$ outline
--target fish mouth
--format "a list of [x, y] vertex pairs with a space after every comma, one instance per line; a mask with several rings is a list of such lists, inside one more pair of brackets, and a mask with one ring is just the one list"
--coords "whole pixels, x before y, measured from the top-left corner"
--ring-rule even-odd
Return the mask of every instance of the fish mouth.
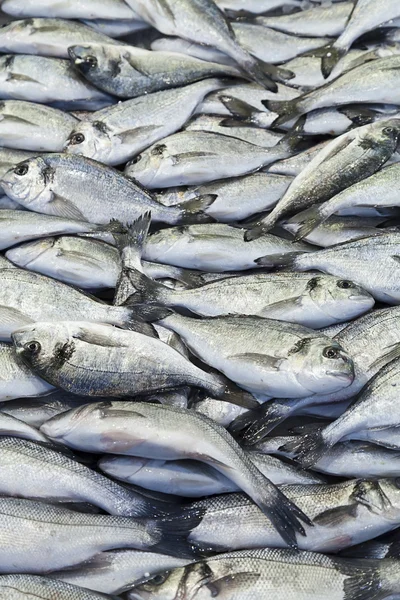
[[351, 373], [347, 372], [333, 371], [328, 371], [326, 372], [328, 376], [332, 376], [336, 379], [339, 379], [345, 381], [353, 381], [354, 377]]
[[356, 295], [351, 295], [349, 296], [349, 300], [362, 303], [369, 304], [373, 301], [373, 298], [370, 296], [360, 295], [362, 294], [358, 295], [354, 294]]

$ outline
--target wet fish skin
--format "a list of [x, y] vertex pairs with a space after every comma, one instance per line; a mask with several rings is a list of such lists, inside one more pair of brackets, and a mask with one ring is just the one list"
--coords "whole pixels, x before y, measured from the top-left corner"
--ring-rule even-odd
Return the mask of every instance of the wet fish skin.
[[209, 77], [229, 76], [240, 77], [240, 73], [233, 67], [202, 61], [182, 54], [169, 52], [155, 52], [131, 46], [89, 45], [83, 46], [70, 46], [69, 51], [70, 59], [75, 68], [92, 84], [102, 90], [119, 98], [126, 99], [139, 97], [147, 93], [151, 93], [182, 86], [199, 81]]
[[11, 22], [0, 29], [0, 52], [5, 53], [30, 54], [63, 58], [68, 58], [68, 46], [88, 43], [111, 44], [116, 44], [120, 43], [79, 22], [61, 19], [43, 18], [33, 18]]
[[389, 159], [396, 149], [400, 134], [400, 119], [390, 119], [363, 126], [344, 134], [331, 142], [320, 151], [300, 174], [295, 179], [283, 197], [270, 214], [259, 222], [254, 228], [247, 232], [245, 237], [247, 241], [259, 236], [275, 225], [279, 220], [297, 213], [317, 203], [327, 200], [347, 187], [373, 174]]
[[15, 353], [13, 347], [8, 344], [0, 343], [0, 400], [4, 402], [16, 398], [24, 397], [33, 398], [48, 394], [53, 390], [53, 386], [33, 374], [19, 358]]
[[84, 24], [103, 34], [112, 38], [118, 38], [126, 36], [148, 28], [148, 24], [138, 19], [133, 18], [131, 19], [121, 19], [116, 20], [112, 19], [81, 19]]
[[[185, 221], [204, 221], [202, 210], [212, 202], [212, 198], [202, 199], [187, 203], [183, 206], [166, 207], [155, 201], [151, 194], [118, 171], [86, 157], [62, 153], [44, 155], [30, 159], [10, 170], [1, 178], [1, 184], [9, 196], [30, 210], [42, 213], [70, 218], [100, 224], [108, 224], [110, 220], [117, 219], [123, 223], [131, 223], [145, 212], [150, 210], [153, 222], [164, 221], [173, 224]], [[200, 206], [199, 217], [195, 214]]]
[[36, 17], [72, 19], [95, 19], [99, 18], [108, 19], [126, 19], [135, 18], [135, 12], [122, 0], [104, 0], [100, 3], [95, 0], [87, 0], [83, 3], [79, 4], [66, 2], [61, 3], [57, 0], [5, 0], [2, 5], [2, 11], [16, 17]]
[[74, 154], [80, 154], [99, 161], [108, 165], [116, 165], [124, 163], [143, 150], [159, 140], [178, 131], [189, 119], [197, 106], [207, 94], [226, 85], [223, 80], [213, 79], [208, 79], [180, 88], [157, 92], [124, 102], [92, 114], [87, 120], [76, 123], [65, 144], [65, 151]]
[[240, 277], [227, 278], [187, 290], [171, 290], [155, 282], [137, 270], [130, 270], [130, 281], [136, 290], [135, 297], [136, 302], [152, 302], [163, 304], [167, 306], [185, 308], [196, 314], [208, 317], [228, 315], [249, 315], [293, 323], [316, 329], [330, 325], [335, 322], [354, 318], [372, 308], [374, 301], [370, 294], [350, 281], [329, 277], [317, 277], [313, 274], [304, 276], [291, 273], [244, 275]]
[[160, 230], [147, 238], [144, 248], [143, 258], [150, 261], [164, 263], [186, 268], [218, 273], [229, 271], [240, 271], [257, 267], [255, 260], [262, 255], [282, 253], [297, 251], [312, 251], [313, 247], [301, 243], [295, 246], [292, 242], [271, 234], [266, 235], [250, 243], [244, 242], [243, 235], [243, 230], [220, 223], [205, 224], [185, 226]]
[[219, 370], [243, 388], [258, 396], [296, 398], [308, 396], [312, 393], [326, 393], [349, 386], [354, 378], [352, 360], [340, 345], [317, 332], [301, 326], [273, 320], [247, 316], [239, 317], [220, 317], [196, 319], [173, 314], [159, 321], [162, 325], [178, 333], [191, 351], [203, 361]]
[[[80, 563], [91, 558], [100, 552], [117, 548], [133, 548], [165, 551], [166, 547], [178, 556], [191, 555], [183, 538], [198, 521], [197, 517], [193, 518], [186, 512], [180, 517], [187, 516], [186, 522], [181, 524], [175, 519], [138, 519], [127, 517], [80, 513], [49, 504], [24, 499], [0, 498], [1, 511], [0, 528], [4, 539], [8, 538], [7, 546], [0, 547], [1, 562], [0, 571], [4, 573], [45, 573]], [[37, 547], [42, 549], [40, 555], [36, 551]]]
[[216, 585], [222, 599], [263, 600], [272, 590], [275, 600], [319, 600], [323, 588], [326, 600], [344, 600], [345, 596], [350, 600], [355, 600], [357, 591], [362, 589], [365, 597], [369, 600], [378, 592], [386, 597], [396, 597], [399, 587], [397, 561], [388, 559], [384, 561], [374, 560], [362, 562], [306, 552], [296, 553], [286, 550], [261, 549], [257, 550], [247, 550], [222, 555], [175, 570], [137, 587], [127, 595], [130, 600], [162, 600], [175, 598], [182, 589], [187, 598], [200, 592], [204, 598], [211, 598]]
[[[291, 546], [296, 546], [295, 531], [301, 533], [305, 531], [298, 520], [304, 517], [257, 468], [226, 430], [204, 416], [194, 412], [169, 406], [155, 405], [148, 403], [136, 403], [133, 408], [127, 405], [125, 410], [117, 411], [111, 402], [99, 409], [90, 404], [82, 411], [71, 411], [50, 420], [41, 427], [43, 433], [47, 432], [52, 439], [61, 441], [71, 447], [78, 447], [97, 452], [106, 452], [111, 450], [115, 453], [173, 460], [183, 458], [199, 460], [212, 466], [237, 484], [241, 489], [246, 491], [271, 521], [281, 537]], [[136, 429], [146, 418], [146, 432]], [[137, 432], [141, 437], [145, 432], [145, 439], [138, 445]], [[118, 432], [122, 426], [125, 430], [123, 440]], [[188, 445], [188, 439], [197, 442]], [[102, 432], [94, 437], [92, 432]], [[71, 418], [75, 424], [71, 428]]]
[[26, 150], [50, 152], [61, 151], [67, 139], [77, 122], [76, 118], [69, 114], [53, 108], [29, 102], [14, 100], [7, 100], [0, 103], [0, 144], [4, 147]]
[[11, 589], [12, 597], [24, 599], [34, 594], [44, 600], [52, 600], [55, 596], [59, 600], [117, 600], [116, 597], [88, 590], [82, 587], [73, 585], [45, 577], [30, 575], [15, 574], [13, 575], [0, 575], [0, 593], [4, 593], [9, 594]]
[[[232, 58], [240, 65], [241, 69], [259, 83], [268, 89], [276, 92], [276, 85], [269, 76], [268, 65], [262, 67], [255, 58], [241, 46], [232, 27], [223, 13], [212, 0], [193, 0], [189, 2], [185, 0], [177, 0], [173, 3], [157, 0], [153, 0], [149, 3], [143, 0], [128, 0], [128, 3], [141, 18], [166, 35], [176, 35], [195, 42], [216, 48]], [[196, 22], [196, 29], [192, 27], [192, 22]]]
[[57, 580], [108, 594], [120, 594], [129, 589], [143, 580], [160, 572], [188, 564], [192, 560], [151, 552], [144, 552], [137, 550], [117, 550], [100, 553], [81, 565], [62, 571], [49, 573], [47, 576]]
[[49, 104], [57, 108], [68, 109], [94, 110], [102, 108], [114, 102], [113, 98], [92, 86], [78, 75], [67, 60], [22, 54], [18, 55], [9, 54], [0, 57], [0, 99], [8, 99], [21, 100]]
[[323, 148], [329, 143], [329, 141], [325, 141], [289, 158], [278, 161], [267, 167], [266, 172], [294, 177], [300, 174]]

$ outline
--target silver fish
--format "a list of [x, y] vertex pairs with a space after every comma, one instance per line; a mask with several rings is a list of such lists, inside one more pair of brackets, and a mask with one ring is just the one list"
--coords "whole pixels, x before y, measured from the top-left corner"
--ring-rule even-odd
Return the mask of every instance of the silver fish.
[[189, 119], [197, 106], [207, 94], [226, 85], [223, 81], [215, 79], [207, 79], [181, 88], [166, 90], [147, 95], [121, 103], [93, 114], [86, 120], [76, 123], [66, 142], [66, 152], [83, 155], [109, 165], [117, 165], [126, 162], [134, 156], [161, 139], [178, 131]]
[[[245, 49], [240, 44], [232, 27], [222, 12], [212, 0], [176, 0], [172, 3], [168, 0], [151, 0], [150, 5], [147, 0], [128, 0], [128, 4], [144, 20], [166, 35], [176, 35], [194, 42], [214, 47], [231, 57], [239, 64], [243, 71], [249, 75], [256, 81], [268, 89], [276, 91], [276, 84], [271, 80], [269, 65], [262, 65]], [[196, 29], [192, 27], [192, 22], [196, 22]]]
[[82, 19], [82, 22], [89, 27], [90, 27], [102, 34], [114, 38], [124, 37], [137, 32], [148, 28], [148, 24], [138, 18], [131, 19]]
[[[170, 553], [179, 556], [190, 556], [191, 552], [185, 538], [193, 526], [199, 522], [197, 515], [192, 519], [188, 511], [181, 513], [181, 518], [186, 520], [180, 522], [178, 518], [148, 519], [94, 514], [80, 513], [45, 503], [24, 499], [0, 498], [1, 509], [0, 528], [3, 540], [8, 539], [7, 545], [0, 546], [0, 573], [45, 573], [78, 564], [93, 557], [100, 552], [120, 548], [132, 548], [164, 552], [168, 549]], [[36, 552], [39, 547], [41, 552]]]
[[224, 373], [227, 377], [255, 395], [271, 397], [300, 398], [315, 393], [327, 393], [349, 386], [354, 379], [353, 364], [350, 357], [337, 342], [313, 330], [300, 326], [270, 319], [261, 320], [255, 317], [220, 317], [196, 319], [173, 314], [159, 321], [162, 325], [178, 333], [191, 351], [203, 361]]
[[32, 398], [48, 394], [53, 390], [53, 386], [33, 374], [16, 354], [12, 346], [8, 344], [0, 344], [0, 401], [7, 401], [15, 398], [32, 397]]
[[323, 141], [307, 150], [303, 151], [296, 155], [283, 160], [278, 161], [267, 167], [266, 172], [271, 173], [295, 177], [301, 173], [317, 155], [320, 151], [330, 143], [329, 141]]
[[210, 46], [206, 46], [199, 44], [177, 37], [168, 37], [166, 38], [160, 37], [151, 42], [150, 46], [151, 50], [158, 51], [179, 53], [208, 62], [237, 67], [236, 63], [232, 58], [220, 51]]
[[[256, 213], [273, 208], [288, 188], [292, 180], [290, 176], [271, 174], [267, 172], [260, 171], [252, 174], [214, 182], [185, 190], [178, 188], [174, 190], [166, 190], [156, 197], [160, 202], [167, 205], [174, 204], [198, 197], [208, 195], [216, 196], [214, 202], [205, 210], [207, 214], [221, 223], [228, 223], [242, 220]], [[243, 203], [243, 197], [247, 199]]]
[[[23, 438], [26, 440], [30, 440], [48, 443], [49, 441], [47, 437], [42, 434], [34, 427], [12, 416], [5, 413], [0, 413], [0, 435], [3, 436], [12, 436], [16, 438]], [[3, 438], [0, 437], [0, 443], [3, 443]]]
[[90, 43], [97, 44], [118, 44], [114, 40], [81, 23], [62, 19], [42, 18], [34, 18], [17, 21], [13, 21], [0, 29], [0, 52], [5, 53], [30, 54], [63, 58], [68, 58], [68, 46]]
[[246, 233], [246, 240], [252, 240], [272, 228], [279, 220], [297, 213], [317, 203], [327, 200], [347, 187], [375, 173], [391, 156], [396, 150], [400, 134], [400, 119], [389, 119], [384, 121], [362, 126], [343, 135], [333, 140], [319, 152], [307, 166], [295, 179], [283, 197], [269, 215], [263, 219], [252, 229]]
[[241, 414], [248, 411], [247, 409], [230, 403], [223, 403], [216, 399], [206, 396], [206, 397], [192, 403], [190, 408], [208, 417], [217, 423], [227, 428], [232, 421]]
[[105, 92], [112, 94], [120, 98], [135, 98], [145, 94], [182, 86], [210, 77], [227, 76], [240, 77], [237, 69], [230, 66], [207, 62], [182, 54], [169, 52], [155, 52], [131, 46], [91, 45], [83, 46], [70, 46], [69, 55], [73, 65], [89, 82]]
[[0, 594], [7, 594], [9, 597], [11, 592], [13, 598], [23, 600], [29, 598], [29, 596], [35, 596], [44, 600], [52, 600], [52, 598], [57, 598], [57, 600], [114, 600], [111, 596], [91, 591], [79, 586], [77, 586], [40, 576], [15, 574], [13, 575], [4, 575], [0, 576]]
[[114, 102], [113, 98], [92, 86], [76, 73], [69, 61], [61, 59], [27, 55], [14, 55], [10, 54], [0, 57], [0, 98], [5, 99], [23, 100], [41, 103], [47, 103], [60, 108], [88, 110], [94, 110], [102, 108]]
[[357, 0], [346, 27], [340, 36], [333, 43], [328, 45], [322, 58], [322, 72], [325, 78], [330, 74], [333, 68], [344, 54], [348, 51], [353, 42], [363, 34], [374, 29], [387, 22], [400, 17], [400, 7], [396, 0], [386, 0], [383, 11], [373, 0]]
[[[264, 476], [226, 430], [205, 417], [192, 411], [147, 403], [137, 403], [119, 411], [110, 403], [102, 406], [88, 405], [83, 409], [64, 413], [42, 425], [41, 430], [55, 440], [61, 441], [71, 447], [78, 447], [97, 452], [105, 451], [149, 458], [173, 460], [185, 458], [199, 460], [212, 466], [237, 484], [239, 488], [245, 491], [269, 518], [281, 537], [290, 545], [295, 545], [295, 531], [304, 532], [299, 520], [303, 518], [303, 514], [279, 492], [277, 488]], [[146, 429], [141, 428], [142, 419], [146, 420]], [[125, 431], [121, 438], [120, 427]]]
[[5, 0], [2, 4], [2, 11], [15, 17], [53, 17], [67, 19], [95, 19], [99, 18], [106, 19], [130, 19], [136, 16], [133, 10], [122, 0], [101, 0], [100, 4], [97, 0], [85, 0], [85, 2], [79, 4], [67, 2], [59, 2], [59, 0]]
[[[167, 207], [154, 200], [151, 194], [118, 171], [85, 157], [66, 154], [49, 154], [24, 161], [3, 175], [0, 181], [7, 195], [29, 209], [37, 212], [101, 224], [109, 223], [113, 218], [125, 223], [133, 221], [150, 209], [153, 221], [162, 221], [174, 224], [181, 222], [205, 220], [201, 210], [212, 202], [212, 198], [195, 200], [182, 206]], [[200, 208], [199, 215], [193, 214]]]
[[293, 129], [272, 148], [263, 148], [238, 139], [216, 133], [201, 131], [185, 131], [168, 136], [150, 147], [127, 164], [125, 174], [137, 180], [143, 185], [151, 189], [183, 185], [198, 185], [219, 179], [223, 179], [248, 173], [287, 157], [294, 153], [299, 140], [299, 134], [297, 128]]
[[148, 261], [165, 263], [181, 267], [219, 273], [227, 271], [237, 271], [251, 269], [257, 266], [255, 262], [257, 258], [265, 254], [290, 253], [294, 251], [312, 251], [314, 247], [301, 244], [296, 246], [290, 241], [274, 235], [268, 234], [250, 243], [244, 242], [243, 235], [243, 230], [221, 223], [212, 223], [165, 229], [160, 230], [147, 238], [144, 248], [143, 258]]
[[295, 323], [315, 329], [328, 326], [337, 321], [352, 319], [373, 308], [374, 301], [370, 294], [350, 281], [327, 276], [301, 275], [292, 273], [244, 275], [225, 279], [187, 290], [171, 290], [155, 282], [138, 271], [131, 270], [129, 278], [136, 291], [135, 298], [137, 302], [154, 302], [168, 306], [185, 308], [196, 314], [208, 317], [228, 315], [249, 315]]
[[76, 118], [69, 114], [56, 109], [39, 104], [15, 100], [7, 100], [0, 103], [0, 144], [5, 147], [26, 150], [52, 152], [61, 151], [67, 139], [74, 127], [78, 122]]
[[180, 593], [186, 598], [198, 596], [205, 600], [215, 597], [215, 589], [222, 600], [265, 600], [271, 593], [276, 600], [321, 600], [321, 589], [325, 600], [356, 600], [361, 589], [364, 600], [373, 600], [378, 594], [385, 598], [396, 598], [400, 590], [397, 560], [380, 560], [360, 561], [305, 552], [297, 553], [286, 550], [260, 549], [258, 550], [247, 550], [222, 555], [159, 575], [153, 580], [138, 586], [128, 594], [129, 600], [157, 600], [176, 599]]

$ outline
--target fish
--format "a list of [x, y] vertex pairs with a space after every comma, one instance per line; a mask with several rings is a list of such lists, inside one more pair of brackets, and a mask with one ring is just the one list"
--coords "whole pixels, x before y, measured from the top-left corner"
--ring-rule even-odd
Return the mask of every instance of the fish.
[[[147, 403], [136, 403], [119, 412], [111, 402], [102, 406], [88, 405], [82, 410], [68, 412], [51, 419], [41, 426], [41, 431], [53, 439], [73, 447], [99, 452], [110, 451], [114, 453], [150, 458], [172, 460], [185, 458], [199, 460], [213, 467], [233, 481], [248, 494], [267, 516], [281, 537], [291, 546], [296, 546], [295, 530], [301, 534], [304, 530], [300, 522], [304, 518], [309, 521], [258, 469], [225, 429], [198, 413], [175, 407], [158, 405]], [[142, 419], [146, 419], [146, 428], [141, 428]]]
[[58, 152], [62, 150], [67, 139], [78, 120], [68, 113], [40, 104], [16, 100], [6, 100], [0, 103], [0, 144], [4, 147], [43, 152]]
[[276, 162], [266, 168], [265, 171], [269, 173], [279, 174], [288, 176], [295, 177], [301, 173], [323, 148], [329, 144], [329, 141], [324, 141], [291, 157]]
[[156, 576], [160, 572], [189, 564], [191, 560], [154, 552], [124, 549], [104, 552], [97, 555], [81, 564], [62, 571], [48, 573], [46, 577], [62, 582], [83, 587], [83, 588], [109, 594], [121, 594], [147, 578]]
[[357, 0], [351, 13], [350, 17], [344, 30], [338, 38], [333, 43], [328, 44], [322, 57], [321, 68], [324, 77], [328, 77], [333, 68], [356, 40], [363, 34], [374, 29], [387, 22], [400, 17], [400, 8], [398, 4], [395, 0], [388, 0], [385, 4], [383, 12], [372, 0]]
[[190, 408], [210, 418], [217, 423], [227, 428], [234, 419], [241, 414], [247, 412], [247, 409], [239, 406], [228, 403], [222, 403], [218, 400], [207, 396], [199, 399], [193, 399], [190, 405]]
[[279, 101], [265, 100], [265, 106], [271, 111], [276, 113], [280, 116], [274, 121], [274, 125], [279, 125], [310, 111], [317, 109], [356, 103], [399, 104], [400, 100], [398, 93], [398, 72], [400, 61], [400, 55], [392, 55], [363, 63], [343, 73], [339, 76], [314, 90], [306, 92], [294, 99], [285, 101]]
[[[0, 177], [6, 173], [11, 167], [26, 159], [31, 157], [38, 156], [41, 152], [24, 151], [20, 150], [16, 150], [5, 148], [0, 148]], [[11, 205], [15, 203], [9, 198], [10, 206], [3, 206], [3, 208], [13, 208]], [[0, 193], [5, 194], [2, 189], [0, 185]]]
[[16, 354], [13, 348], [10, 344], [0, 343], [0, 400], [4, 402], [18, 398], [34, 398], [49, 394], [54, 389], [53, 386], [35, 375]]
[[94, 326], [89, 322], [76, 323], [68, 321], [55, 323], [37, 323], [27, 327], [14, 330], [12, 335], [17, 351], [17, 355], [37, 373], [41, 373], [45, 380], [54, 382], [60, 388], [78, 395], [94, 397], [98, 396], [129, 397], [140, 394], [147, 395], [157, 392], [174, 390], [178, 387], [190, 385], [203, 389], [215, 396], [250, 407], [256, 405], [256, 401], [239, 391], [221, 375], [206, 372], [197, 367], [179, 352], [157, 338], [100, 324]]
[[136, 270], [131, 270], [128, 278], [136, 290], [135, 297], [137, 303], [146, 303], [153, 302], [176, 308], [185, 308], [196, 314], [207, 317], [213, 317], [233, 315], [247, 315], [294, 323], [315, 329], [328, 326], [338, 321], [356, 318], [373, 307], [374, 301], [371, 295], [350, 281], [328, 276], [316, 277], [314, 273], [303, 275], [292, 273], [267, 274], [261, 273], [229, 278], [205, 284], [199, 287], [186, 290], [170, 290]]
[[197, 106], [207, 94], [226, 85], [223, 80], [213, 79], [208, 79], [179, 88], [161, 91], [123, 102], [92, 114], [88, 119], [76, 123], [65, 143], [65, 151], [72, 154], [80, 154], [109, 165], [116, 165], [125, 163], [140, 152], [161, 139], [178, 131], [189, 119]]
[[296, 178], [271, 213], [245, 234], [246, 241], [254, 239], [271, 229], [279, 220], [297, 213], [319, 202], [324, 202], [344, 189], [376, 172], [391, 156], [395, 152], [400, 136], [400, 119], [390, 119], [376, 123], [365, 125], [349, 132], [333, 140], [318, 153]]
[[112, 19], [80, 19], [84, 24], [103, 34], [112, 38], [117, 38], [124, 37], [137, 32], [148, 28], [148, 24], [136, 18], [130, 19], [120, 19], [116, 20]]
[[[168, 205], [207, 195], [216, 195], [215, 201], [205, 210], [208, 215], [220, 223], [229, 223], [243, 220], [252, 215], [273, 208], [288, 188], [293, 178], [286, 175], [278, 175], [262, 171], [239, 177], [234, 177], [183, 190], [181, 188], [165, 190], [156, 197], [162, 203]], [[243, 197], [246, 197], [246, 203], [243, 202]]]
[[[233, 67], [237, 67], [236, 62], [226, 54], [210, 46], [207, 46], [186, 40], [179, 37], [157, 37], [150, 45], [150, 49], [155, 51], [176, 52], [182, 54], [208, 62], [217, 63], [221, 65], [227, 65]], [[245, 76], [243, 72], [243, 77]]]
[[245, 242], [243, 236], [243, 230], [221, 223], [210, 223], [163, 229], [149, 236], [146, 240], [143, 251], [143, 258], [149, 261], [163, 263], [185, 268], [218, 273], [229, 271], [240, 271], [257, 267], [256, 260], [261, 256], [269, 254], [273, 256], [277, 254], [291, 253], [295, 251], [304, 252], [312, 252], [314, 248], [303, 243], [296, 244], [270, 233], [250, 243]]
[[[141, 550], [159, 551], [185, 557], [193, 555], [187, 542], [186, 537], [191, 528], [199, 522], [200, 517], [182, 509], [179, 520], [178, 516], [152, 519], [81, 513], [50, 504], [26, 499], [8, 498], [0, 498], [1, 509], [0, 528], [4, 542], [0, 549], [0, 572], [9, 574], [22, 572], [35, 574], [46, 573], [78, 564], [93, 557], [100, 552], [120, 548], [135, 548]], [[36, 552], [39, 547], [41, 552]]]
[[12, 574], [14, 575], [0, 575], [0, 593], [8, 594], [11, 592], [15, 597], [26, 598], [33, 594], [44, 600], [50, 600], [55, 597], [59, 600], [113, 600], [112, 596], [90, 591], [81, 587], [62, 582], [58, 580], [32, 575]]
[[103, 108], [114, 102], [112, 97], [92, 86], [77, 74], [68, 60], [23, 54], [18, 55], [8, 54], [0, 56], [0, 99], [20, 100], [48, 104], [54, 107], [63, 109], [92, 110]]
[[78, 72], [93, 85], [107, 93], [122, 99], [136, 98], [146, 94], [183, 86], [211, 77], [229, 76], [240, 77], [239, 71], [234, 67], [199, 60], [180, 53], [164, 52], [154, 52], [133, 46], [95, 45], [86, 44], [82, 46], [72, 44], [68, 50], [71, 63]]
[[[388, 231], [377, 236], [372, 236], [339, 244], [329, 248], [322, 249], [315, 253], [308, 253], [300, 255], [292, 255], [291, 260], [287, 257], [277, 258], [275, 264], [286, 265], [290, 263], [295, 271], [318, 270], [339, 277], [346, 277], [357, 283], [365, 289], [376, 299], [388, 304], [397, 305], [400, 301], [400, 291], [397, 284], [397, 280], [394, 275], [398, 261], [397, 257], [400, 235], [399, 231]], [[374, 261], [374, 270], [368, 267], [370, 259]], [[269, 255], [265, 262], [266, 266], [271, 264], [272, 260]], [[262, 265], [262, 259], [257, 262]], [[310, 255], [316, 259], [309, 259]]]
[[320, 37], [324, 36], [337, 37], [342, 33], [354, 8], [354, 4], [351, 0], [327, 5], [314, 6], [303, 11], [275, 16], [261, 16], [256, 18], [255, 22], [265, 27], [273, 28], [273, 29], [298, 36], [303, 36]]
[[[213, 468], [199, 462], [187, 460], [167, 461], [163, 460], [145, 459], [129, 456], [116, 456], [106, 455], [100, 459], [98, 465], [102, 471], [114, 478], [147, 489], [180, 496], [197, 498], [205, 496], [236, 492], [240, 491], [236, 484]], [[267, 454], [252, 451], [247, 453], [258, 469], [276, 485], [289, 484], [313, 484], [321, 482], [321, 478], [316, 474], [310, 474]]]
[[168, 598], [175, 598], [181, 593], [186, 599], [200, 594], [205, 599], [211, 599], [217, 593], [223, 598], [234, 600], [263, 600], [271, 593], [276, 600], [320, 600], [322, 591], [326, 600], [356, 600], [362, 590], [363, 600], [372, 600], [378, 597], [395, 597], [399, 589], [398, 566], [394, 559], [361, 561], [322, 555], [317, 553], [270, 549], [256, 549], [224, 554], [158, 575], [153, 579], [134, 588], [128, 595], [128, 600], [164, 600]]
[[385, 534], [376, 539], [354, 546], [346, 550], [342, 551], [341, 556], [352, 558], [373, 558], [377, 559], [392, 558], [398, 558], [399, 554], [398, 529], [388, 534]]
[[12, 21], [0, 29], [0, 49], [1, 53], [30, 54], [68, 59], [68, 46], [89, 43], [106, 45], [107, 44], [121, 44], [111, 38], [79, 22], [61, 19], [43, 18], [31, 18], [22, 20]]
[[36, 17], [74, 19], [130, 19], [136, 16], [133, 10], [122, 0], [101, 0], [101, 4], [96, 0], [87, 0], [79, 5], [58, 1], [60, 0], [4, 0], [2, 7], [2, 11], [15, 17]]
[[[393, 400], [399, 376], [399, 359], [395, 358], [387, 364], [375, 375], [355, 398], [353, 402], [343, 415], [325, 427], [305, 434], [301, 439], [293, 442], [293, 447], [296, 451], [296, 458], [304, 467], [312, 465], [325, 453], [325, 449], [329, 449], [337, 442], [344, 439], [366, 439], [389, 448], [398, 449], [400, 446], [396, 439], [398, 421]], [[387, 443], [385, 438], [386, 430], [388, 434]]]
[[[223, 13], [212, 0], [177, 0], [173, 3], [166, 0], [152, 0], [150, 4], [143, 0], [128, 0], [128, 5], [144, 20], [164, 34], [181, 37], [200, 44], [213, 47], [233, 58], [245, 73], [249, 75], [258, 83], [271, 90], [276, 92], [276, 86], [271, 77], [271, 70], [268, 64], [260, 63], [242, 46], [229, 22]], [[193, 22], [197, 23], [195, 29], [191, 26]]]
[[178, 333], [193, 354], [206, 363], [222, 372], [239, 386], [261, 399], [267, 397], [301, 398], [314, 393], [327, 393], [349, 386], [354, 378], [353, 363], [351, 358], [337, 342], [315, 331], [296, 324], [250, 316], [232, 317], [220, 317], [196, 319], [176, 314], [172, 314], [159, 320], [159, 324]]
[[201, 131], [184, 131], [176, 133], [160, 140], [135, 157], [127, 164], [124, 172], [127, 176], [132, 177], [150, 189], [186, 185], [197, 185], [220, 179], [247, 174], [293, 154], [302, 138], [300, 123], [284, 137], [272, 148], [263, 148], [238, 139], [216, 133]]
[[[380, 478], [376, 480], [355, 479], [333, 484], [319, 483], [281, 485], [280, 489], [308, 515], [314, 526], [306, 526], [307, 536], [298, 538], [300, 550], [305, 550], [328, 553], [335, 552], [395, 529], [398, 522], [400, 507], [400, 494], [398, 480]], [[204, 514], [201, 523], [189, 534], [189, 540], [200, 552], [220, 552], [256, 548], [282, 548], [287, 547], [278, 537], [257, 506], [242, 494], [232, 493], [194, 501], [189, 505], [193, 511], [201, 509]], [[233, 526], [238, 517], [241, 523], [240, 532]]]
[[89, 158], [63, 153], [48, 154], [26, 160], [10, 170], [1, 177], [0, 184], [9, 196], [27, 208], [36, 212], [100, 224], [108, 224], [113, 218], [123, 223], [130, 223], [150, 209], [153, 222], [162, 221], [172, 224], [183, 222], [204, 221], [203, 208], [210, 205], [214, 199], [209, 197], [187, 202], [182, 206], [167, 207], [154, 200], [152, 195], [135, 182], [118, 171]]
[[307, 236], [317, 227], [332, 215], [343, 209], [352, 209], [356, 211], [358, 206], [365, 207], [372, 207], [376, 209], [383, 208], [400, 207], [395, 189], [400, 176], [400, 167], [399, 163], [395, 163], [346, 188], [319, 206], [312, 207], [305, 219], [300, 220], [300, 227], [296, 235], [296, 239], [301, 239]]
[[[170, 507], [167, 503], [157, 502], [147, 498], [133, 489], [129, 489], [69, 457], [60, 450], [48, 447], [42, 443], [49, 440], [37, 430], [36, 441], [29, 441], [34, 438], [20, 439], [16, 437], [0, 437], [0, 451], [3, 473], [0, 489], [3, 496], [8, 496], [40, 500], [45, 502], [64, 503], [85, 502], [101, 508], [109, 514], [130, 517], [156, 517], [167, 513]], [[4, 418], [13, 419], [9, 415], [1, 414], [0, 423]]]

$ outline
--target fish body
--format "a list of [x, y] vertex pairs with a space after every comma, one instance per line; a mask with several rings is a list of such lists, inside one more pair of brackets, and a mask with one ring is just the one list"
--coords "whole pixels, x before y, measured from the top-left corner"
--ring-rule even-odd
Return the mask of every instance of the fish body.
[[2, 7], [2, 11], [15, 17], [36, 17], [72, 19], [127, 19], [134, 18], [135, 14], [123, 0], [102, 0], [100, 4], [97, 0], [85, 0], [79, 4], [66, 2], [59, 2], [59, 0], [23, 0], [5, 0]]
[[120, 19], [116, 20], [112, 19], [82, 19], [82, 22], [100, 33], [113, 38], [117, 38], [124, 37], [137, 32], [148, 28], [147, 24], [139, 19], [134, 18], [130, 19]]
[[111, 596], [101, 593], [91, 591], [79, 586], [40, 576], [14, 574], [16, 575], [4, 575], [0, 576], [0, 593], [8, 594], [9, 599], [22, 600], [34, 596], [39, 597], [44, 600], [51, 600], [56, 597], [59, 600], [113, 600]]

